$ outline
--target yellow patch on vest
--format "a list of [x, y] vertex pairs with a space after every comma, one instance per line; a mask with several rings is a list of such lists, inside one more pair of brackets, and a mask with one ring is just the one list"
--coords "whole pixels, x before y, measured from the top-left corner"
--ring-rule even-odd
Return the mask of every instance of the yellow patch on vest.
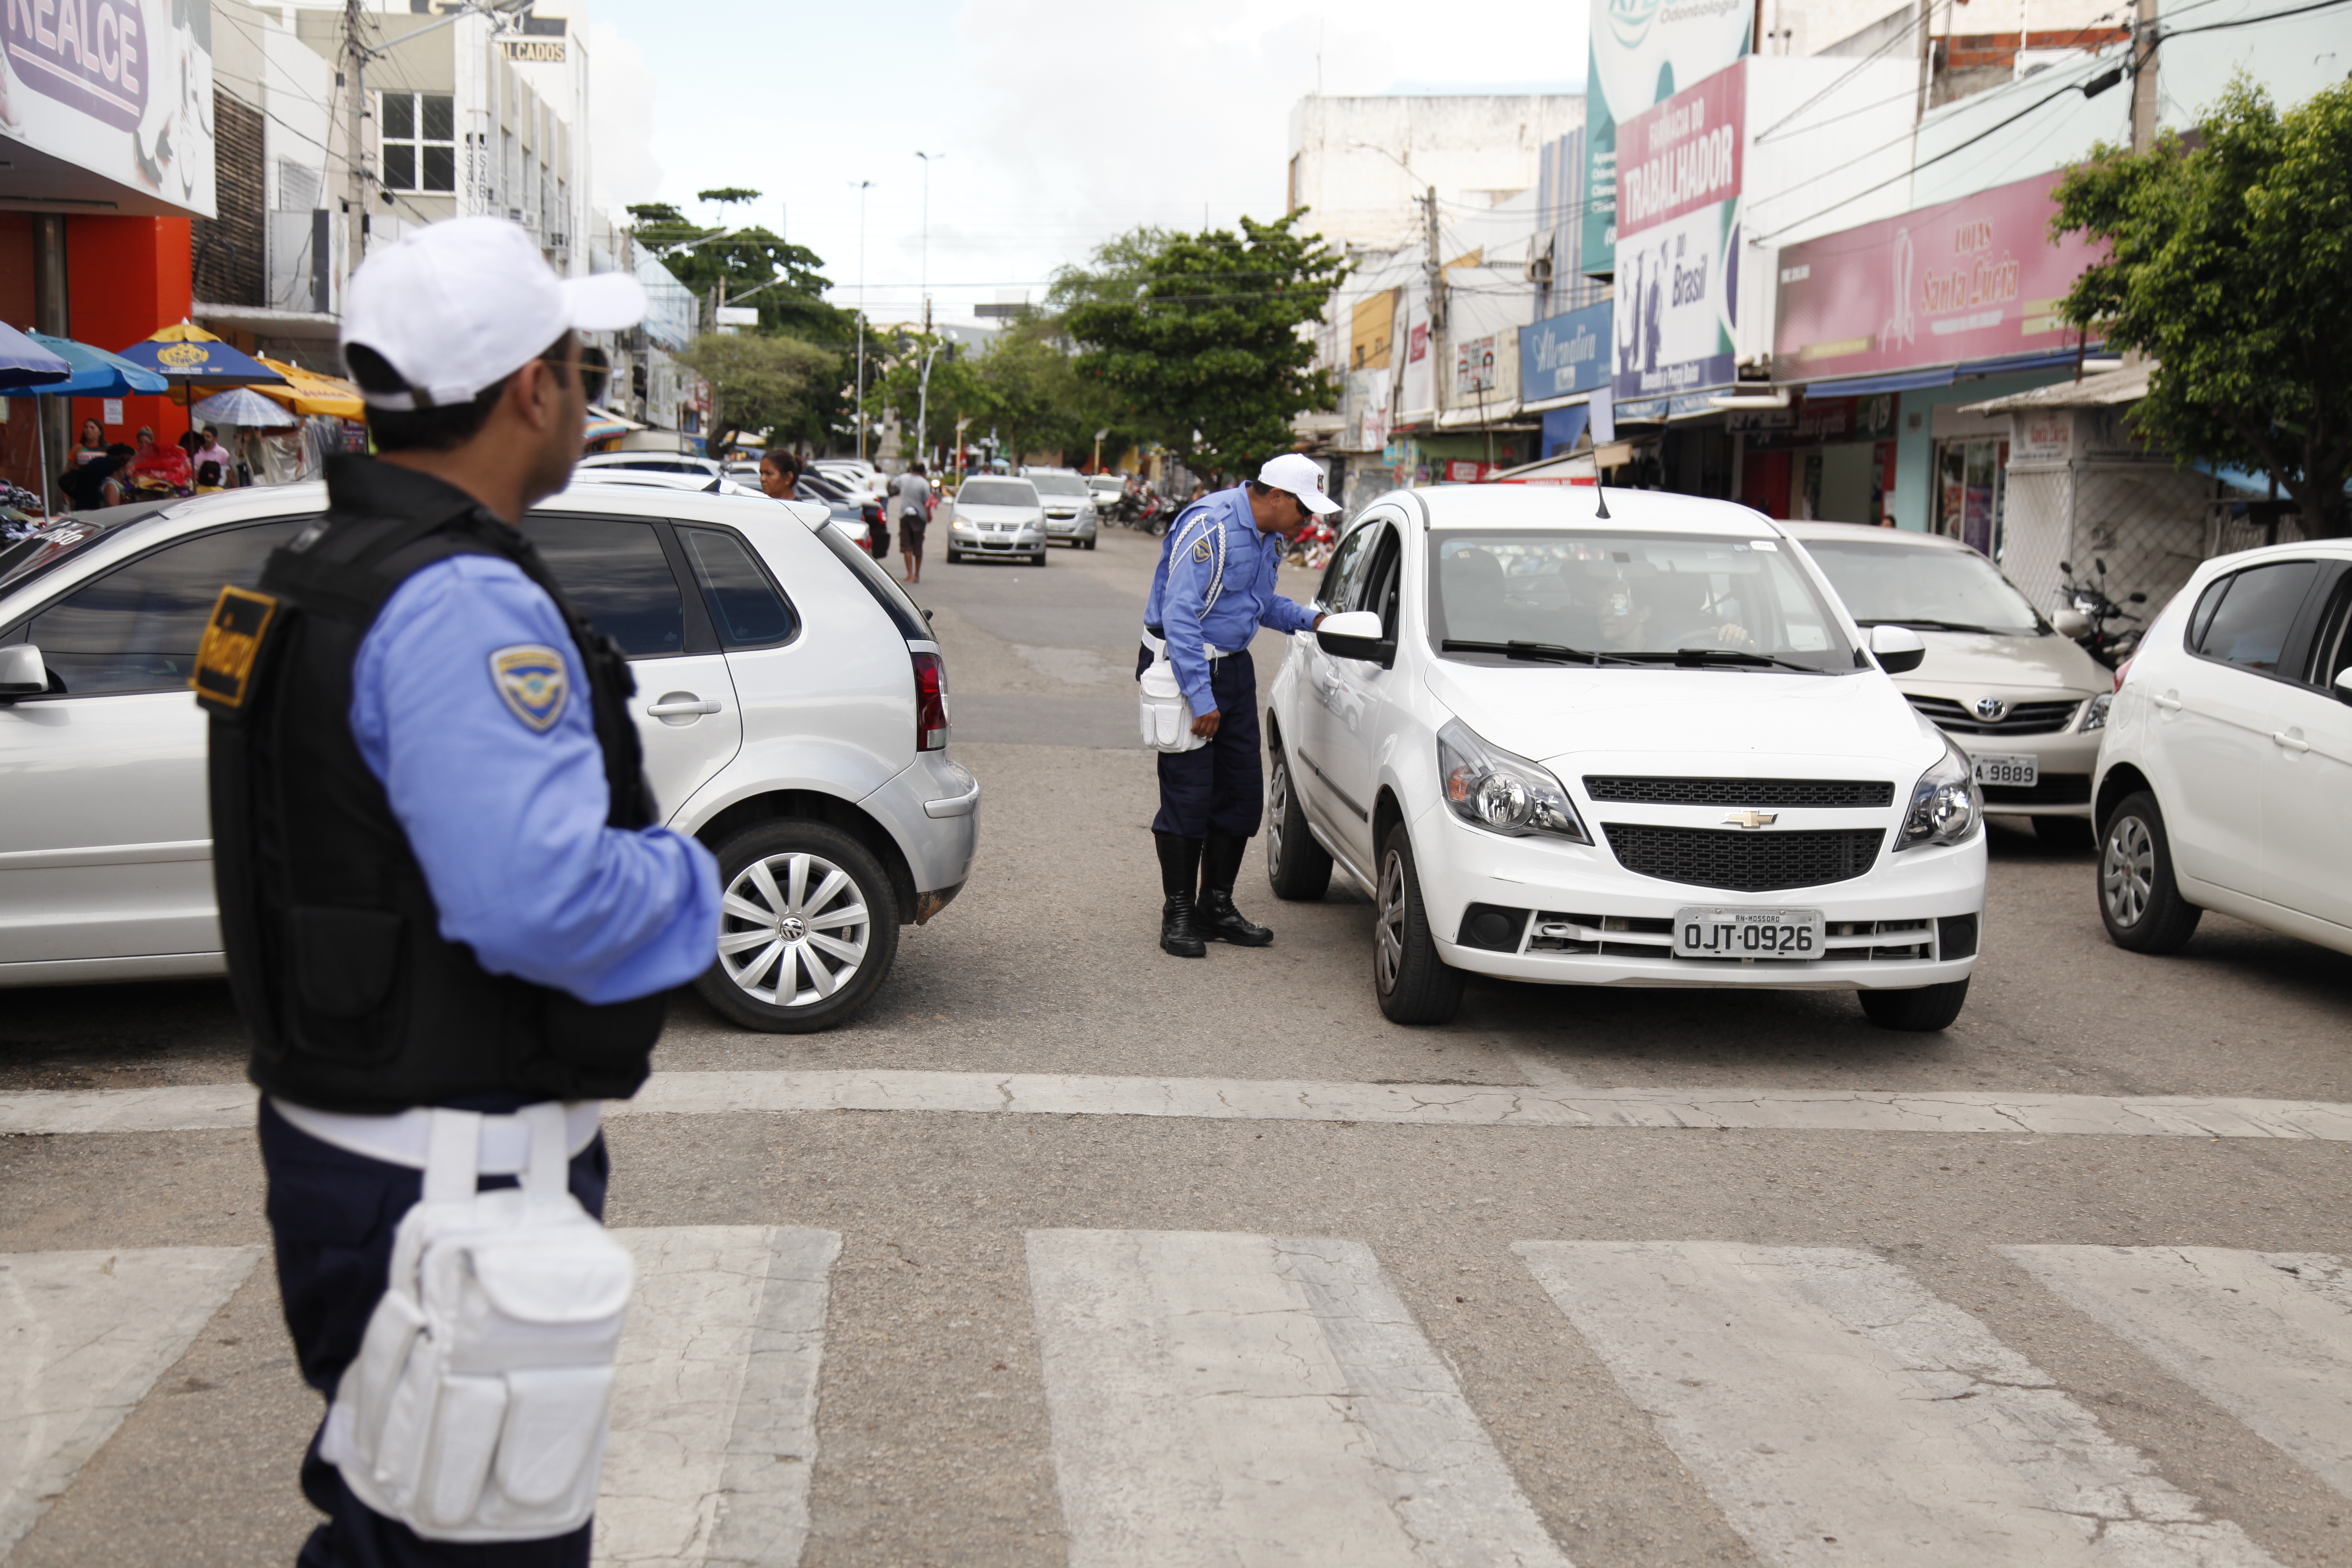
[[247, 697], [263, 640], [278, 605], [272, 595], [226, 585], [221, 590], [200, 642], [189, 686], [209, 705], [229, 710], [239, 710]]

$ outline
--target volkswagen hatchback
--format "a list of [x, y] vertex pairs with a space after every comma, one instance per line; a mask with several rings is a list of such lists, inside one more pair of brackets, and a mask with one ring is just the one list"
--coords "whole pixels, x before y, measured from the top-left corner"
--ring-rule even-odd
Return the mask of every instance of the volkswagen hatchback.
[[1901, 626], [1858, 629], [1799, 548], [1768, 519], [1736, 505], [1658, 493], [1559, 489], [1462, 486], [1383, 496], [1338, 546], [1317, 602], [1330, 616], [1317, 633], [1298, 635], [1271, 689], [1269, 877], [1279, 897], [1319, 898], [1336, 866], [1376, 900], [1373, 985], [1382, 1010], [1398, 1022], [1442, 1022], [1456, 1009], [1466, 972], [1547, 984], [1853, 989], [1872, 1020], [1892, 1028], [1941, 1029], [1960, 1013], [1979, 950], [1986, 872], [1979, 799], [1967, 754], [1914, 710], [1892, 679], [1923, 656], [1919, 635]]

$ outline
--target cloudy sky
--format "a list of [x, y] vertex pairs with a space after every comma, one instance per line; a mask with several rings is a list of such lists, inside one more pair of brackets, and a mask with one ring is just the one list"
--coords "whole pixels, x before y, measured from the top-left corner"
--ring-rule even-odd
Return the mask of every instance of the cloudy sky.
[[[1292, 105], [1318, 88], [1332, 95], [1403, 91], [1581, 90], [1587, 7], [1569, 0], [1489, 0], [1468, 13], [1397, 0], [1361, 0], [1343, 10], [1315, 0], [1153, 0], [1110, 5], [1060, 0], [884, 0], [830, 7], [759, 0], [594, 0], [590, 33], [598, 199], [617, 216], [625, 202], [664, 199], [713, 223], [729, 216], [694, 204], [695, 191], [731, 184], [764, 193], [749, 215], [824, 256], [840, 303], [858, 302], [861, 181], [865, 181], [864, 288], [868, 309], [881, 320], [919, 319], [926, 268], [938, 318], [968, 321], [977, 302], [1039, 296], [1054, 268], [1139, 222], [1190, 227], [1280, 212]], [[917, 151], [932, 153], [925, 262], [924, 171]]]

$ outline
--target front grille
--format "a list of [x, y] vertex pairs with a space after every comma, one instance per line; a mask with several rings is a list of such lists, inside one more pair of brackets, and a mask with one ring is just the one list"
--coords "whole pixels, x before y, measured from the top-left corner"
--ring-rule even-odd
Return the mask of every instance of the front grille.
[[2088, 804], [2091, 798], [2091, 777], [2084, 774], [2042, 774], [2034, 785], [1981, 785], [1987, 810], [2001, 805], [2054, 805]]
[[2081, 704], [2081, 699], [2022, 702], [2012, 705], [2000, 720], [1989, 721], [1979, 718], [1970, 708], [1950, 699], [1914, 696], [1909, 699], [1916, 710], [1941, 729], [1952, 733], [1997, 736], [2058, 732], [2067, 728]]
[[1868, 781], [1587, 775], [1583, 781], [1591, 799], [1597, 802], [1746, 807], [1883, 807], [1893, 804], [1894, 784], [1885, 781]]
[[1809, 887], [1853, 879], [1866, 873], [1875, 862], [1884, 836], [1881, 829], [1746, 832], [1603, 823], [1602, 828], [1621, 865], [1640, 874], [1683, 884], [1741, 891], [1759, 891]]

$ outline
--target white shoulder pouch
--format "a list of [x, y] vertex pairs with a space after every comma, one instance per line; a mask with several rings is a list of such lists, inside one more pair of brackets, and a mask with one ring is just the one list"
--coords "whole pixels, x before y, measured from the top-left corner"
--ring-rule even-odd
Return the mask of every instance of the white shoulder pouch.
[[[1154, 657], [1139, 679], [1141, 742], [1145, 748], [1166, 752], [1184, 752], [1207, 744], [1205, 739], [1193, 733], [1192, 727], [1194, 716], [1177, 682], [1164, 640], [1145, 630], [1142, 639]], [[1169, 548], [1171, 560], [1179, 557], [1189, 543], [1209, 541], [1214, 554], [1211, 581], [1203, 595], [1202, 615], [1206, 616], [1221, 595], [1225, 564], [1225, 531], [1210, 511], [1195, 512], [1187, 525], [1178, 531]]]
[[540, 1539], [574, 1531], [593, 1514], [608, 1428], [614, 1361], [635, 1272], [631, 1256], [569, 1193], [563, 1108], [551, 1101], [519, 1111], [530, 1134], [530, 1161], [519, 1189], [476, 1192], [480, 1115], [436, 1109], [422, 1200], [404, 1215], [395, 1233], [388, 1289], [373, 1314], [359, 1355], [340, 1381], [320, 1447], [363, 1503], [433, 1541], [482, 1542]]

